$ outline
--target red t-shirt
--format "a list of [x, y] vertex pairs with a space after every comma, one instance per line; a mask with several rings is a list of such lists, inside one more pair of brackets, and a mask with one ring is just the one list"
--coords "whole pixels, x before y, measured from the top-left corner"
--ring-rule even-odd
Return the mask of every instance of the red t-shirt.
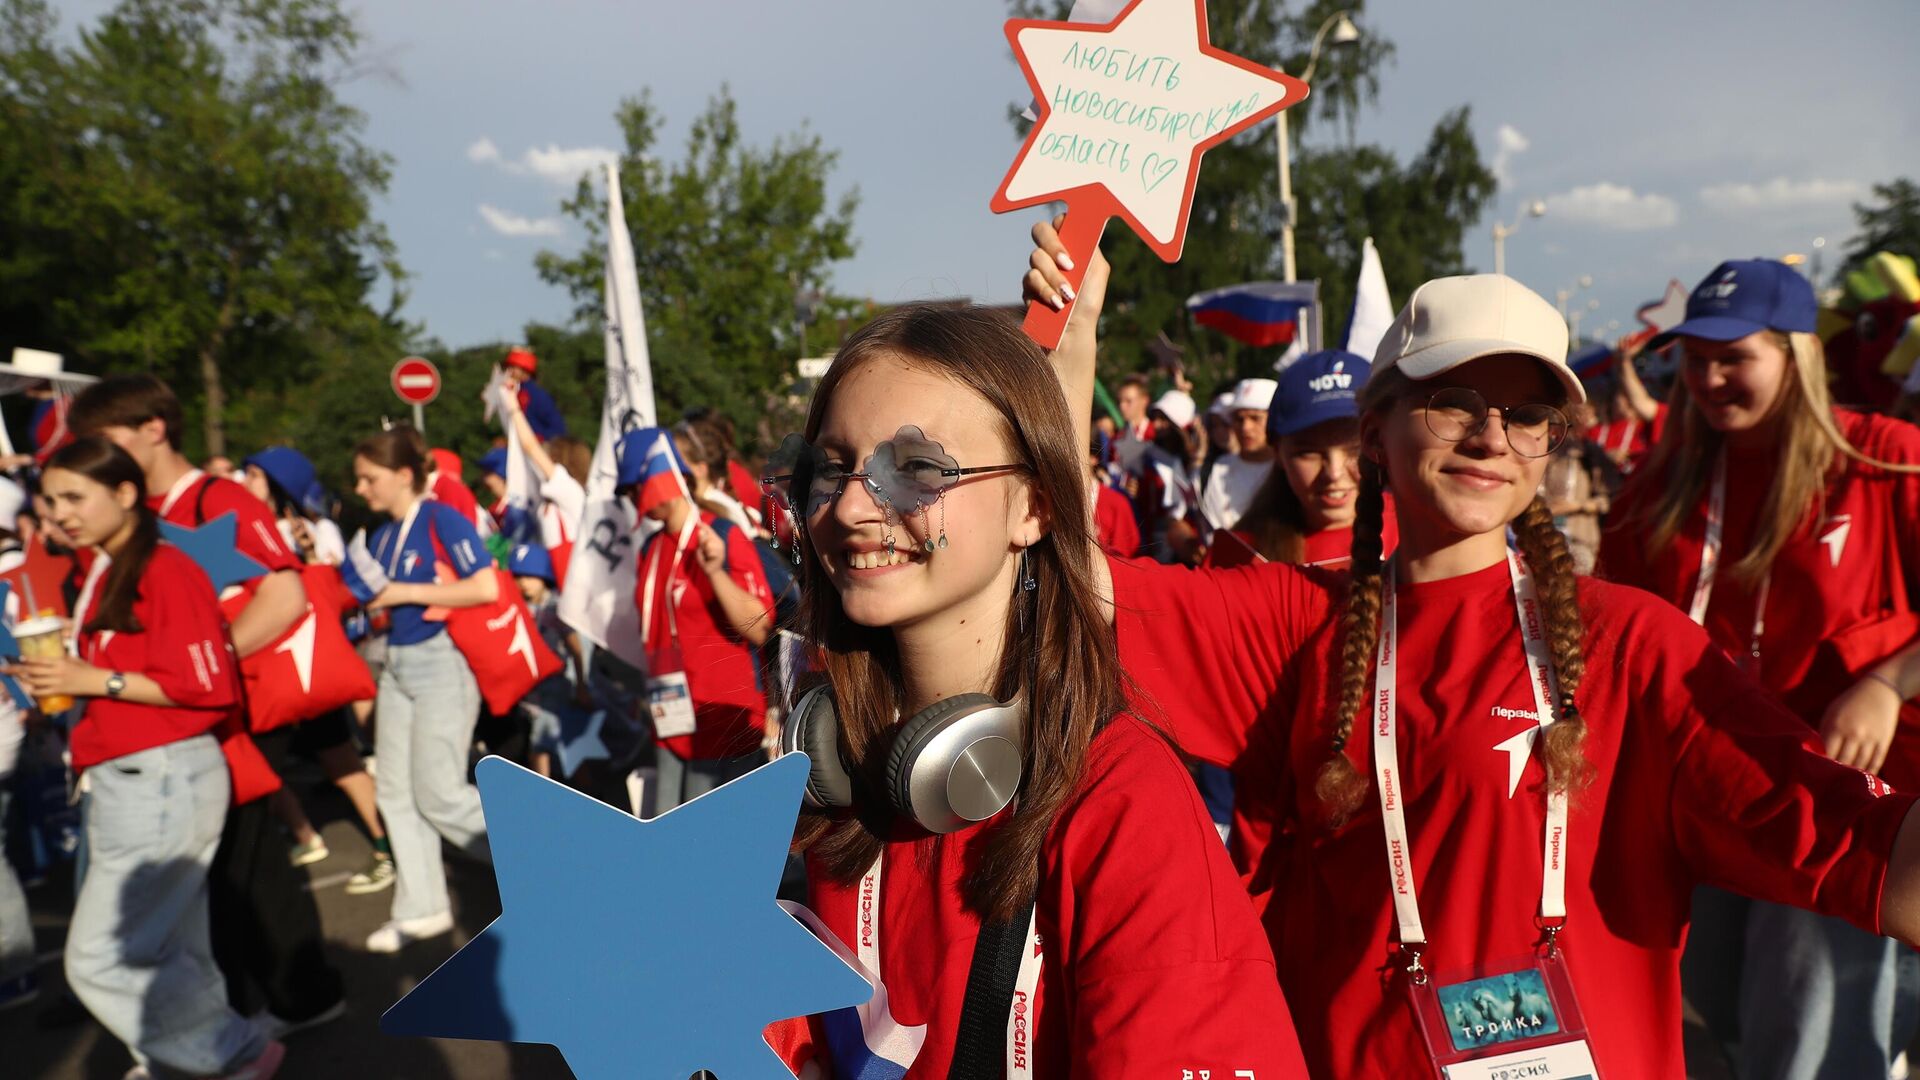
[[[148, 505], [166, 521], [193, 529], [228, 512], [236, 514], [235, 549], [260, 563], [270, 573], [283, 570], [299, 571], [302, 561], [285, 543], [269, 507], [236, 481], [211, 477], [196, 469], [185, 476], [167, 494], [147, 497]], [[222, 596], [222, 609], [231, 622], [256, 596], [261, 579], [257, 578], [229, 588]]]
[[[1059, 814], [1044, 843], [1036, 920], [1043, 956], [1030, 1022], [1033, 1077], [1067, 1076], [1230, 1077], [1244, 1069], [1262, 1078], [1303, 1078], [1307, 1073], [1261, 930], [1184, 767], [1170, 746], [1136, 718], [1121, 717], [1095, 738], [1077, 794]], [[991, 822], [950, 835], [896, 840], [887, 844], [880, 879], [878, 959], [888, 1011], [899, 1026], [925, 1026], [917, 1055], [904, 1062], [906, 1078], [947, 1076], [980, 926], [979, 916], [963, 904], [959, 883], [976, 868]], [[810, 860], [810, 908], [850, 948], [860, 938], [861, 883], [838, 884]], [[825, 1024], [818, 1016], [801, 1038], [775, 1038], [794, 1071], [811, 1058], [831, 1064]]]
[[[1352, 530], [1351, 526], [1326, 529], [1306, 535], [1303, 539], [1302, 565], [1313, 567], [1344, 568], [1352, 562]], [[1251, 534], [1240, 530], [1227, 531], [1239, 543], [1223, 542], [1218, 532], [1202, 566], [1225, 568], [1253, 564], [1264, 560], [1258, 558]], [[1396, 551], [1398, 538], [1397, 519], [1390, 494], [1384, 497], [1382, 520], [1382, 555], [1390, 556]]]
[[[1759, 679], [1808, 723], [1817, 727], [1828, 705], [1866, 670], [1920, 638], [1920, 616], [1913, 612], [1908, 590], [1920, 579], [1920, 474], [1895, 474], [1838, 455], [1819, 518], [1808, 517], [1775, 556], [1760, 646]], [[1758, 592], [1735, 580], [1730, 568], [1744, 556], [1777, 472], [1777, 451], [1769, 448], [1755, 452], [1729, 451], [1723, 550], [1704, 624], [1711, 638], [1736, 657], [1749, 658]], [[1648, 590], [1687, 611], [1698, 579], [1707, 513], [1706, 493], [1671, 543], [1649, 560], [1642, 532], [1631, 524], [1637, 509], [1657, 496], [1666, 478], [1643, 472], [1630, 483], [1613, 509], [1601, 552], [1602, 571], [1611, 579]], [[1920, 429], [1899, 420], [1835, 409], [1835, 422], [1848, 441], [1868, 456], [1893, 463], [1920, 464]], [[1920, 785], [1920, 709], [1909, 707], [1883, 773], [1902, 790]]]
[[[212, 731], [240, 702], [241, 680], [221, 612], [207, 576], [191, 558], [163, 542], [157, 546], [140, 581], [133, 614], [143, 629], [140, 633], [80, 633], [78, 655], [89, 663], [106, 670], [144, 674], [157, 682], [174, 705], [168, 708], [105, 697], [89, 698], [71, 739], [72, 764], [77, 772], [101, 762]], [[98, 591], [77, 621], [82, 625], [99, 609]]]
[[[1573, 800], [1568, 835], [1567, 928], [1560, 938], [1599, 1069], [1607, 1076], [1677, 1076], [1683, 1073], [1679, 966], [1694, 885], [1702, 883], [1846, 918], [1877, 933], [1882, 879], [1896, 834], [1915, 799], [1819, 755], [1804, 724], [1780, 708], [1670, 605], [1637, 591], [1582, 578], [1587, 675], [1578, 694], [1594, 782]], [[1397, 976], [1390, 880], [1377, 792], [1336, 832], [1325, 829], [1311, 787], [1327, 755], [1339, 673], [1336, 616], [1345, 576], [1278, 565], [1209, 572], [1114, 561], [1121, 659], [1195, 756], [1236, 766], [1238, 815], [1267, 825], [1250, 867], [1255, 889], [1271, 889], [1265, 920], [1309, 1063], [1317, 1076], [1425, 1076], [1430, 1066]], [[1400, 597], [1400, 753], [1412, 868], [1429, 941], [1425, 964], [1440, 973], [1525, 956], [1537, 943], [1545, 807], [1543, 763], [1525, 737], [1537, 724], [1505, 565], [1451, 579], [1402, 587]], [[1372, 777], [1371, 743], [1363, 720], [1345, 749], [1363, 776]]]
[[1105, 484], [1094, 483], [1094, 513], [1098, 544], [1107, 554], [1122, 557], [1132, 557], [1138, 554], [1141, 540], [1132, 502], [1122, 493]]
[[[697, 532], [675, 564], [676, 536], [663, 529], [650, 537], [640, 553], [636, 576], [636, 611], [647, 612], [646, 590], [650, 566], [653, 570], [653, 598], [646, 638], [650, 652], [675, 643], [679, 648], [695, 710], [696, 728], [692, 735], [665, 737], [660, 742], [680, 758], [718, 759], [756, 752], [763, 736], [765, 705], [753, 649], [729, 631], [711, 582], [697, 561]], [[727, 575], [760, 602], [770, 621], [774, 615], [774, 603], [757, 550], [743, 529], [725, 526], [718, 529], [725, 538]], [[708, 528], [716, 528], [716, 517], [701, 510], [698, 517]]]
[[1602, 447], [1621, 467], [1623, 472], [1632, 472], [1642, 461], [1664, 432], [1669, 413], [1668, 406], [1663, 402], [1657, 404], [1655, 414], [1651, 422], [1642, 422], [1637, 416], [1626, 415], [1595, 426], [1587, 433], [1586, 438]]

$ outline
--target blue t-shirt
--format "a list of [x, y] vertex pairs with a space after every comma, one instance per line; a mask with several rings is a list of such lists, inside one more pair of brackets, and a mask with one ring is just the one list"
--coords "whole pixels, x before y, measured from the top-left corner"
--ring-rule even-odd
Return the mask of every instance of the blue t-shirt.
[[[406, 537], [400, 535], [405, 522], [389, 521], [374, 531], [369, 549], [393, 582], [430, 583], [436, 581], [435, 559], [444, 559], [461, 579], [492, 566], [492, 559], [471, 521], [449, 505], [429, 498], [420, 500]], [[409, 645], [423, 642], [444, 631], [443, 623], [424, 619], [425, 606], [409, 604], [391, 608], [390, 646]], [[434, 541], [437, 537], [442, 554], [437, 554]]]

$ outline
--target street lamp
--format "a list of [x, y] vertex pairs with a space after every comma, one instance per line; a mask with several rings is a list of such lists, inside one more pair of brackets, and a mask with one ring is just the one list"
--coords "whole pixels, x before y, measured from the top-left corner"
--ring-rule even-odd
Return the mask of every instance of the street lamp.
[[[1284, 110], [1278, 114], [1276, 126], [1279, 192], [1282, 219], [1281, 235], [1284, 281], [1296, 281], [1295, 236], [1296, 207], [1292, 191], [1290, 171], [1290, 144], [1288, 112]], [[1310, 83], [1316, 69], [1323, 44], [1347, 44], [1357, 41], [1361, 35], [1347, 12], [1342, 11], [1326, 19], [1315, 34], [1302, 80]]]
[[1524, 208], [1511, 225], [1507, 225], [1497, 220], [1493, 223], [1492, 232], [1494, 244], [1494, 273], [1504, 275], [1504, 249], [1505, 239], [1515, 233], [1527, 217], [1538, 218], [1546, 215], [1547, 207], [1544, 201], [1534, 200]]

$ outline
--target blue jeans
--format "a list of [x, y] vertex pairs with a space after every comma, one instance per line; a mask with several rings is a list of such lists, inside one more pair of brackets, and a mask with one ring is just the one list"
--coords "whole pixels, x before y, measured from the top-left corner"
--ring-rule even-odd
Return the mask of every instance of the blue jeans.
[[15, 869], [5, 856], [6, 840], [5, 830], [11, 801], [11, 788], [24, 734], [23, 723], [17, 708], [0, 708], [0, 984], [30, 972], [34, 966], [34, 945], [30, 916], [25, 895]]
[[662, 814], [748, 773], [766, 762], [765, 754], [759, 753], [720, 759], [681, 759], [663, 745], [656, 745], [656, 764], [659, 782], [659, 789], [654, 808], [656, 815]]
[[1744, 1080], [1845, 1080], [1887, 1076], [1892, 1060], [1910, 1044], [1920, 1023], [1920, 963], [1913, 952], [1891, 939], [1872, 935], [1844, 921], [1795, 908], [1752, 900], [1747, 918], [1745, 960], [1740, 997], [1740, 1074]]
[[471, 670], [445, 631], [426, 641], [410, 645], [390, 645], [378, 688], [375, 750], [377, 759], [376, 800], [386, 825], [395, 863], [396, 882], [392, 919], [411, 920], [440, 914], [451, 909], [440, 845], [443, 838], [477, 859], [491, 859], [478, 791], [468, 780], [468, 763], [480, 702], [479, 690]]
[[225, 759], [212, 736], [202, 735], [107, 761], [88, 769], [84, 812], [88, 857], [65, 948], [65, 974], [74, 993], [102, 1026], [127, 1045], [140, 1062], [192, 1075], [220, 1075], [256, 1058], [266, 1046], [263, 1034], [231, 1009], [210, 949], [207, 878], [231, 793]]

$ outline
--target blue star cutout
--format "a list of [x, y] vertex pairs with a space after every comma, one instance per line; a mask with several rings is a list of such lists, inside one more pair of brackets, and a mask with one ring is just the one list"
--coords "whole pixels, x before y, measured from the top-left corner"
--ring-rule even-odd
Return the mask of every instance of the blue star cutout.
[[[12, 632], [11, 624], [5, 618], [0, 618], [0, 658], [16, 659], [20, 657], [19, 646]], [[34, 702], [12, 676], [0, 676], [0, 683], [24, 711], [34, 708]], [[11, 583], [0, 581], [0, 613], [4, 612], [11, 590]]]
[[764, 1040], [763, 1029], [773, 1021], [858, 1005], [872, 996], [869, 983], [777, 904], [775, 895], [809, 766], [805, 755], [793, 753], [647, 823], [495, 756], [476, 766], [504, 913], [381, 1018], [386, 1034], [549, 1043], [559, 1048], [579, 1080], [685, 1076], [705, 1068], [728, 1080], [791, 1080], [792, 1074]]
[[606, 716], [605, 709], [588, 710], [575, 708], [560, 712], [561, 729], [556, 751], [561, 779], [570, 778], [585, 761], [609, 759], [611, 754], [602, 737]]
[[267, 568], [236, 549], [237, 515], [230, 511], [205, 522], [197, 529], [162, 521], [160, 525], [163, 539], [191, 557], [208, 575], [217, 594], [227, 587], [265, 575]]

